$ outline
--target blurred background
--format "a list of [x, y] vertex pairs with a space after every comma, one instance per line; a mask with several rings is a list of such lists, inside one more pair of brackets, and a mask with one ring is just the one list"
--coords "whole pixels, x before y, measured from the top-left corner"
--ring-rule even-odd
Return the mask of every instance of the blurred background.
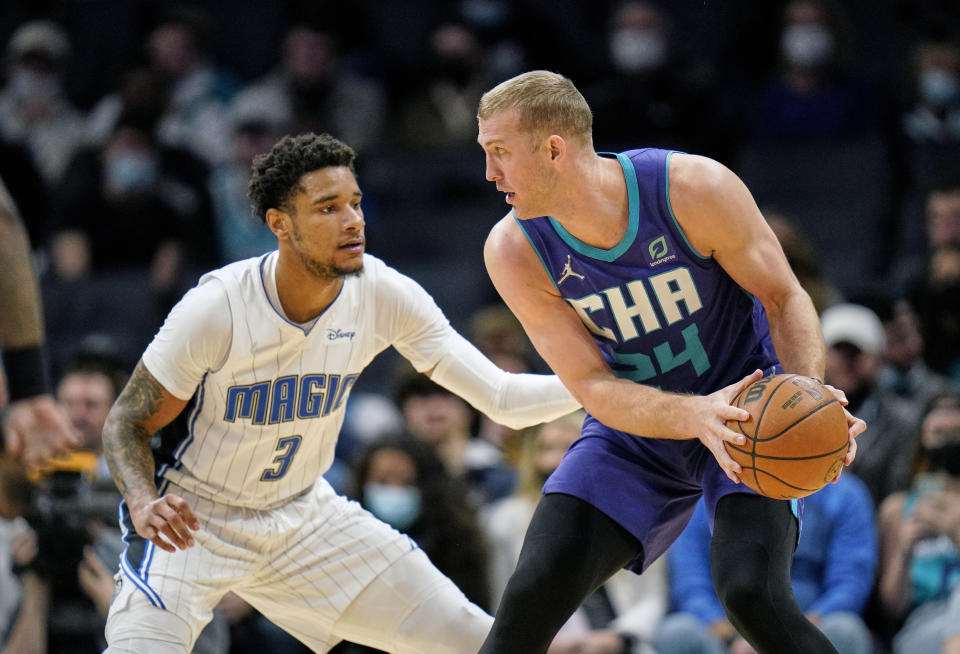
[[[611, 152], [654, 145], [714, 157], [742, 176], [780, 240], [795, 271], [823, 315], [828, 354], [827, 381], [843, 388], [875, 434], [859, 459], [870, 513], [892, 494], [909, 488], [922, 456], [918, 434], [935, 398], [960, 381], [960, 4], [953, 0], [590, 0], [385, 0], [321, 1], [5, 0], [0, 7], [0, 176], [27, 223], [42, 287], [52, 373], [59, 383], [85, 378], [89, 413], [75, 419], [88, 427], [93, 452], [106, 410], [169, 309], [205, 270], [273, 249], [276, 240], [249, 209], [246, 187], [251, 159], [288, 132], [328, 131], [357, 149], [369, 251], [423, 284], [456, 326], [506, 369], [544, 371], [544, 366], [489, 284], [482, 260], [483, 238], [508, 207], [484, 175], [483, 154], [476, 142], [475, 108], [483, 91], [526, 69], [546, 68], [570, 76], [592, 106], [596, 149]], [[363, 501], [363, 484], [384, 434], [411, 436], [429, 444], [460, 491], [440, 483], [451, 516], [479, 511], [480, 525], [436, 517], [442, 533], [417, 536], [418, 541], [443, 543], [483, 531], [493, 558], [509, 570], [515, 537], [498, 553], [497, 522], [485, 517], [490, 506], [523, 491], [520, 534], [544, 469], [535, 467], [536, 434], [514, 434], [472, 413], [472, 408], [414, 375], [389, 351], [375, 361], [355, 387], [331, 482]], [[232, 651], [287, 651], [241, 601], [222, 607], [235, 642]], [[871, 586], [860, 602], [874, 645], [884, 651], [906, 616], [901, 605], [893, 612]], [[624, 651], [648, 651], [655, 617], [675, 607], [662, 584], [646, 617], [625, 631]], [[395, 452], [409, 459], [407, 485], [435, 484], [438, 466], [404, 442]], [[460, 579], [493, 608], [499, 584], [484, 579]], [[17, 601], [0, 602], [0, 637], [11, 626]], [[100, 589], [74, 593], [88, 609], [113, 586], [110, 579]], [[50, 618], [76, 647], [70, 611]], [[46, 517], [76, 513], [74, 505], [53, 503]], [[6, 501], [32, 502], [10, 481]], [[98, 494], [82, 514], [98, 521], [101, 502]], [[81, 524], [76, 543], [97, 542]], [[463, 572], [485, 565], [481, 562], [453, 562]], [[109, 538], [100, 559], [111, 561]]]

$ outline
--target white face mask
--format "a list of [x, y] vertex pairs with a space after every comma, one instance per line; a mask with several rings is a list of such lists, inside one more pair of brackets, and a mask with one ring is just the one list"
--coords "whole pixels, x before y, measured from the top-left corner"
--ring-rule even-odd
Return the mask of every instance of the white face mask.
[[833, 57], [835, 45], [833, 36], [827, 29], [819, 25], [811, 24], [795, 24], [787, 27], [784, 31], [781, 38], [781, 50], [786, 61], [792, 65], [807, 68], [817, 68], [829, 62]]
[[921, 94], [926, 102], [938, 108], [947, 107], [960, 100], [960, 82], [955, 74], [943, 68], [932, 68], [922, 72], [919, 83]]
[[422, 506], [420, 489], [412, 486], [397, 486], [368, 482], [364, 487], [364, 498], [366, 507], [379, 519], [402, 531], [414, 523], [421, 513]]
[[667, 52], [667, 45], [665, 37], [660, 33], [653, 30], [641, 30], [630, 28], [618, 29], [612, 36], [610, 43], [610, 52], [614, 65], [622, 71], [631, 73], [644, 72], [661, 67], [665, 63]]
[[21, 68], [12, 73], [8, 83], [12, 95], [18, 99], [48, 102], [60, 96], [60, 83], [56, 76], [48, 73], [43, 73], [28, 69]]
[[144, 191], [154, 183], [159, 175], [159, 164], [156, 158], [147, 154], [135, 153], [120, 153], [111, 155], [104, 163], [104, 179], [108, 189], [114, 194], [121, 196]]

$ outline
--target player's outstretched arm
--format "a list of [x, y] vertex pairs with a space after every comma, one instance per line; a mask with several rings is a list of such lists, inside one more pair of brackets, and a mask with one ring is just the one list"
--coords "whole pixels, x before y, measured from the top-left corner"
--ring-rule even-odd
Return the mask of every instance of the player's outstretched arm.
[[199, 529], [200, 525], [192, 510], [181, 497], [171, 494], [160, 497], [154, 479], [155, 463], [150, 446], [151, 435], [168, 424], [183, 410], [188, 402], [172, 395], [154, 378], [141, 361], [137, 365], [128, 383], [110, 411], [103, 430], [104, 450], [113, 479], [127, 503], [137, 533], [168, 552], [192, 546], [193, 540], [189, 530]]
[[2, 183], [0, 181], [0, 339], [9, 388], [11, 403], [0, 419], [0, 447], [29, 467], [39, 467], [54, 457], [78, 446], [80, 439], [63, 410], [58, 406], [49, 391], [43, 353], [44, 333], [37, 279], [30, 257], [29, 239], [17, 209]]
[[454, 331], [447, 340], [447, 348], [437, 365], [426, 373], [432, 380], [458, 395], [494, 421], [514, 429], [520, 429], [556, 419], [579, 409], [580, 405], [555, 375], [548, 375], [524, 373], [511, 373], [501, 369], [461, 335]]

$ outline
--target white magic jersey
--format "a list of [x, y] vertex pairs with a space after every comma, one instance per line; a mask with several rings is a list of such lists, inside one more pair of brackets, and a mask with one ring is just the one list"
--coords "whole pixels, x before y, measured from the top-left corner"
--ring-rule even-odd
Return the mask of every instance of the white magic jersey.
[[173, 459], [158, 466], [158, 483], [165, 479], [202, 497], [232, 505], [268, 510], [309, 488], [331, 465], [349, 393], [361, 371], [380, 352], [391, 344], [421, 372], [435, 365], [445, 349], [445, 341], [456, 334], [434, 301], [420, 285], [367, 253], [361, 273], [345, 277], [341, 293], [312, 326], [304, 327], [288, 321], [269, 300], [268, 289], [275, 299], [275, 272], [276, 251], [261, 257], [240, 261], [204, 275], [172, 311], [143, 356], [143, 364], [170, 393], [184, 400], [195, 394], [195, 405], [187, 417], [187, 431], [172, 449]]

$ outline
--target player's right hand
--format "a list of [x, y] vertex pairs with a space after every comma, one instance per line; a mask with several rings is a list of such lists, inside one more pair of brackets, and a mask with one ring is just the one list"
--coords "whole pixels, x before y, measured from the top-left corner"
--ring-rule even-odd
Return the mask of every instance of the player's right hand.
[[731, 429], [726, 425], [727, 421], [741, 421], [750, 419], [750, 413], [744, 409], [733, 406], [733, 401], [742, 390], [762, 377], [762, 371], [757, 370], [742, 379], [707, 396], [690, 396], [693, 411], [688, 412], [688, 417], [692, 420], [691, 433], [695, 433], [700, 441], [710, 450], [727, 476], [736, 483], [740, 483], [741, 466], [730, 457], [723, 443], [728, 442], [737, 445], [743, 445], [746, 439], [742, 434]]
[[163, 550], [172, 553], [178, 549], [183, 550], [196, 544], [190, 531], [199, 530], [201, 525], [197, 517], [185, 500], [174, 494], [168, 494], [151, 501], [139, 502], [130, 508], [132, 521], [138, 534]]

